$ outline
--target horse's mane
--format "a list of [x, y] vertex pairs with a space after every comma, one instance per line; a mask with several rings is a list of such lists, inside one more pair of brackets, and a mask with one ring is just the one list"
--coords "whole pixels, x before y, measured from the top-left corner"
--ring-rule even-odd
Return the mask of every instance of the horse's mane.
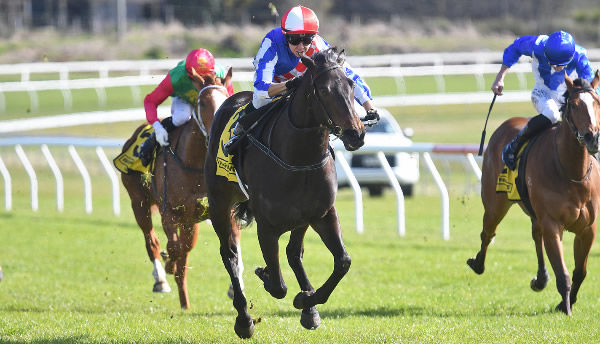
[[331, 47], [331, 48], [324, 50], [316, 52], [312, 57], [312, 58], [316, 65], [321, 66], [327, 66], [333, 64], [338, 64], [342, 65], [345, 61], [345, 57], [344, 50], [342, 50], [338, 53], [338, 47]]
[[[591, 88], [591, 82], [587, 80], [582, 78], [578, 78], [573, 81], [574, 86], [578, 88]], [[563, 96], [565, 101], [563, 103], [560, 108], [561, 115], [566, 110], [567, 102], [566, 100], [569, 98], [569, 92], [568, 90], [564, 92]]]

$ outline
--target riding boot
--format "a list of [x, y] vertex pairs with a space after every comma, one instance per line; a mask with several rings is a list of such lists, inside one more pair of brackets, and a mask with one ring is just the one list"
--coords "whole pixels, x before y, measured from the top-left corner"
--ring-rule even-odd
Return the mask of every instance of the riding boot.
[[[139, 152], [141, 162], [143, 166], [147, 166], [153, 160], [154, 151], [158, 145], [156, 138], [155, 133], [153, 133], [141, 144]], [[172, 116], [162, 119], [161, 123], [167, 132], [170, 132], [176, 128], [172, 120]]]
[[542, 131], [552, 126], [552, 122], [548, 118], [541, 114], [539, 114], [529, 120], [525, 127], [521, 130], [513, 140], [505, 146], [502, 152], [502, 159], [508, 168], [512, 170], [516, 169], [517, 158], [517, 154], [524, 143]]
[[234, 149], [237, 145], [241, 137], [245, 135], [246, 131], [245, 127], [246, 128], [250, 128], [257, 119], [255, 118], [258, 113], [252, 103], [251, 101], [245, 108], [240, 111], [238, 119], [234, 128], [232, 131], [232, 135], [228, 142], [223, 146], [223, 153], [228, 156]]
[[154, 132], [140, 145], [139, 153], [139, 157], [143, 166], [148, 166], [153, 158], [155, 148], [158, 144], [156, 140], [156, 136]]

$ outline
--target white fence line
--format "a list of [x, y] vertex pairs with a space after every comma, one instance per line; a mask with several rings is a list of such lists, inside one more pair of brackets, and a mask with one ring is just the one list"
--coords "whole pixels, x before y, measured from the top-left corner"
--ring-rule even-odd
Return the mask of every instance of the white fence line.
[[[96, 147], [96, 152], [112, 185], [113, 214], [120, 215], [120, 184], [116, 171], [105, 155], [104, 148], [110, 148], [121, 147], [125, 140], [113, 139], [78, 138], [56, 137], [16, 137], [0, 138], [0, 146], [14, 146], [21, 162], [25, 167], [30, 178], [32, 211], [38, 211], [37, 179], [35, 171], [21, 145], [41, 146], [47, 161], [53, 171], [56, 181], [58, 211], [62, 211], [64, 203], [62, 175], [49, 150], [47, 145], [67, 146], [72, 159], [76, 165], [84, 182], [84, 200], [85, 210], [88, 214], [92, 212], [92, 191], [91, 180], [84, 163], [77, 153], [76, 147]], [[441, 203], [441, 231], [443, 240], [449, 240], [450, 236], [449, 225], [449, 201], [447, 189], [431, 158], [429, 153], [460, 155], [471, 161], [474, 174], [480, 180], [481, 172], [471, 153], [478, 151], [477, 145], [459, 145], [424, 143], [415, 143], [411, 146], [398, 147], [390, 143], [386, 145], [364, 147], [352, 154], [377, 154], [382, 167], [386, 170], [392, 171], [383, 153], [410, 152], [417, 152], [422, 153], [427, 167], [432, 175], [440, 193]], [[396, 195], [397, 207], [398, 235], [403, 236], [405, 231], [404, 195], [393, 173], [387, 173]], [[362, 233], [364, 228], [362, 202], [362, 192], [356, 182], [353, 188], [355, 204], [355, 228], [358, 233]], [[0, 155], [0, 173], [4, 176], [5, 198], [5, 209], [9, 212], [12, 208], [12, 187], [10, 174]], [[343, 147], [338, 141], [334, 141], [333, 146], [336, 151], [336, 156], [350, 179], [356, 181], [341, 151]]]

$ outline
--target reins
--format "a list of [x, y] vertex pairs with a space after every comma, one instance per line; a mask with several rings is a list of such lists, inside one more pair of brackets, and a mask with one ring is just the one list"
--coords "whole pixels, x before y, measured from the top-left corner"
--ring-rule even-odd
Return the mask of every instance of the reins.
[[593, 162], [594, 161], [590, 160], [590, 164], [588, 168], [586, 173], [582, 179], [578, 180], [573, 179], [568, 177], [568, 174], [565, 168], [562, 164], [560, 160], [560, 156], [558, 152], [557, 139], [556, 141], [558, 130], [555, 130], [553, 138], [554, 147], [555, 149], [555, 153], [559, 167], [562, 173], [568, 178], [570, 182], [581, 184], [588, 180], [591, 174], [591, 172], [593, 168]]

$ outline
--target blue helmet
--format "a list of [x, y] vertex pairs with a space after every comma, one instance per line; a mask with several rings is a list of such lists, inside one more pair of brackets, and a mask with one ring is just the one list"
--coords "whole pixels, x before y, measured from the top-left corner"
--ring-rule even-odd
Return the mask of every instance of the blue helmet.
[[549, 61], [551, 65], [556, 65], [560, 66], [567, 65], [573, 58], [575, 50], [575, 45], [573, 37], [568, 33], [562, 30], [550, 34], [546, 42], [544, 52], [545, 50], [545, 55]]

